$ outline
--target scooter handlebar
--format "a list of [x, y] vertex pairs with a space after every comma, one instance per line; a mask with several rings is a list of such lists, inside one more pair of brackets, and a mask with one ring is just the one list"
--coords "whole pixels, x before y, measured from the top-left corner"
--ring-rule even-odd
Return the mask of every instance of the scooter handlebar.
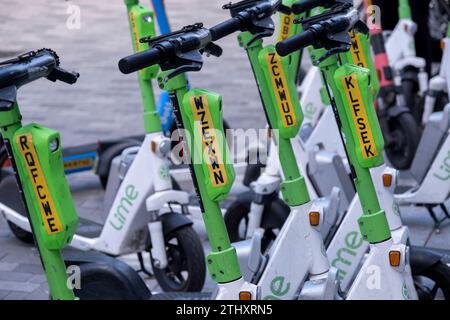
[[145, 68], [159, 63], [161, 60], [161, 51], [157, 48], [150, 48], [150, 49], [140, 52], [131, 55], [121, 59], [118, 65], [121, 72], [125, 74], [129, 74]]
[[241, 29], [241, 21], [238, 17], [234, 17], [219, 24], [209, 29], [212, 39], [212, 41], [215, 41], [227, 36]]
[[289, 38], [276, 44], [276, 49], [277, 53], [281, 56], [286, 56], [297, 50], [299, 50], [303, 48], [313, 44], [315, 40], [315, 32], [311, 30], [307, 30], [299, 34]]
[[52, 81], [60, 80], [69, 84], [74, 84], [77, 80], [80, 74], [67, 71], [59, 67], [59, 59], [56, 53], [49, 49], [43, 49], [35, 52], [31, 52], [16, 59], [11, 60], [1, 63], [5, 66], [0, 65], [0, 86], [1, 88], [12, 85], [19, 87], [38, 79], [44, 77]]

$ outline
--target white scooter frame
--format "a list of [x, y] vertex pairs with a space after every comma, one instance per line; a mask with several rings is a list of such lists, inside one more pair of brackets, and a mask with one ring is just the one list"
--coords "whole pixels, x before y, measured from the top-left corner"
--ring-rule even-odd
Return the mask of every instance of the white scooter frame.
[[[109, 210], [106, 221], [99, 236], [92, 238], [75, 234], [70, 245], [81, 250], [97, 250], [112, 255], [122, 255], [131, 253], [140, 252], [146, 249], [146, 235], [149, 231], [152, 247], [152, 256], [159, 267], [163, 270], [167, 265], [167, 261], [161, 217], [171, 211], [163, 210], [168, 203], [177, 203], [183, 205], [189, 205], [189, 194], [184, 191], [173, 191], [167, 161], [163, 158], [170, 149], [170, 141], [159, 132], [147, 134], [139, 150], [116, 193], [115, 198]], [[24, 230], [31, 231], [28, 219], [0, 202], [0, 209], [7, 220], [15, 224]], [[145, 171], [146, 177], [142, 176]]]

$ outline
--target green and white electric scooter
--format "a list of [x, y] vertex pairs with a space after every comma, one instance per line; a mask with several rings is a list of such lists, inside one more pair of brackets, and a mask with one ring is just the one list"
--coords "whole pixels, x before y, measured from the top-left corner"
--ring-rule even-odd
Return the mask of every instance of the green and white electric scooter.
[[[139, 71], [138, 77], [143, 107], [143, 120], [146, 133], [143, 141], [130, 148], [130, 145], [117, 156], [112, 159], [105, 195], [102, 215], [103, 223], [81, 218], [70, 246], [83, 251], [93, 251], [114, 256], [118, 256], [136, 253], [141, 267], [139, 271], [155, 278], [163, 291], [201, 291], [205, 280], [206, 269], [202, 244], [193, 227], [193, 222], [187, 216], [190, 193], [180, 190], [176, 190], [173, 186], [172, 174], [179, 169], [170, 170], [168, 156], [171, 150], [171, 141], [162, 133], [159, 114], [156, 109], [152, 84], [159, 70], [157, 66]], [[139, 42], [140, 37], [155, 36], [155, 19], [152, 11], [139, 4], [139, 0], [125, 0], [134, 51], [146, 50], [148, 45]], [[9, 223], [21, 229], [23, 233], [31, 231], [31, 227], [19, 200], [14, 177], [10, 175], [1, 185], [7, 196], [0, 205], [0, 209]], [[144, 260], [144, 252], [150, 252], [149, 262]], [[189, 173], [188, 168], [183, 168], [184, 174]], [[150, 263], [152, 268], [147, 268]]]
[[[277, 44], [277, 53], [285, 55], [312, 44], [316, 48], [323, 48], [327, 49], [322, 56], [312, 58], [319, 67], [328, 88], [330, 99], [343, 140], [352, 175], [361, 203], [363, 214], [358, 221], [363, 239], [370, 243], [370, 252], [348, 293], [346, 298], [381, 299], [414, 299], [418, 297], [413, 285], [411, 272], [404, 262], [408, 257], [407, 246], [393, 243], [386, 215], [379, 205], [377, 194], [369, 170], [384, 163], [381, 151], [383, 147], [383, 140], [375, 112], [369, 84], [370, 75], [368, 70], [351, 64], [354, 61], [344, 54], [350, 49], [351, 39], [348, 33], [355, 25], [363, 32], [365, 26], [360, 23], [350, 1], [338, 1], [339, 3], [326, 12], [301, 21], [305, 31], [289, 39]], [[373, 288], [366, 285], [371, 279], [371, 271], [377, 272], [379, 286]]]
[[29, 53], [12, 60], [2, 62], [0, 68], [0, 113], [1, 133], [10, 157], [25, 201], [44, 269], [47, 277], [51, 296], [55, 299], [75, 299], [74, 293], [68, 286], [68, 278], [61, 251], [71, 240], [77, 224], [77, 216], [72, 204], [70, 193], [65, 178], [58, 132], [34, 124], [23, 126], [21, 122], [22, 118], [16, 98], [18, 88], [41, 77], [46, 77], [53, 81], [59, 80], [71, 84], [77, 81], [78, 75], [64, 70], [59, 67], [58, 57], [51, 50], [44, 50]]
[[[24, 202], [28, 219], [31, 223], [31, 229], [46, 275], [52, 299], [75, 299], [75, 295], [81, 299], [147, 299], [151, 297], [151, 293], [138, 273], [123, 262], [103, 254], [93, 252], [89, 253], [71, 249], [64, 251], [64, 257], [61, 252], [72, 240], [79, 221], [65, 176], [61, 140], [58, 132], [35, 123], [23, 126], [21, 113], [17, 100], [18, 88], [41, 78], [73, 84], [77, 81], [78, 74], [66, 71], [59, 66], [59, 58], [55, 52], [49, 49], [40, 49], [0, 63], [0, 130], [12, 164], [20, 193], [20, 198], [15, 200]], [[66, 267], [72, 266], [72, 277], [68, 278]], [[16, 197], [16, 186], [13, 186], [13, 196]]]
[[229, 152], [223, 130], [221, 95], [202, 89], [189, 89], [184, 72], [201, 70], [202, 64], [202, 56], [200, 52], [204, 52], [217, 56], [221, 55], [221, 48], [213, 44], [210, 32], [199, 23], [162, 36], [153, 38], [141, 39], [141, 42], [148, 44], [150, 49], [122, 59], [119, 63], [120, 70], [124, 73], [131, 73], [153, 65], [159, 64], [162, 71], [158, 78], [161, 88], [168, 92], [173, 106], [178, 128], [183, 130], [184, 144], [184, 153], [189, 164], [211, 247], [211, 252], [206, 258], [208, 269], [212, 279], [218, 283], [218, 289], [214, 298], [219, 299], [254, 299], [258, 297], [257, 287], [243, 281], [235, 248], [231, 246], [220, 209], [219, 201], [226, 198], [234, 179], [234, 171], [233, 166], [229, 161]]

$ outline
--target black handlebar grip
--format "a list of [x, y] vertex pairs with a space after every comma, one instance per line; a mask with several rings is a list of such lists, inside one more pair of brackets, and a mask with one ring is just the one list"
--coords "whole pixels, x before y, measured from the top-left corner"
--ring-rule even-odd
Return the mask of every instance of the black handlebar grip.
[[315, 40], [315, 33], [311, 30], [307, 30], [299, 34], [289, 38], [276, 44], [276, 49], [277, 53], [281, 56], [285, 56], [290, 54], [295, 51], [303, 48], [313, 44]]
[[212, 42], [218, 40], [235, 32], [240, 30], [241, 28], [241, 22], [239, 18], [232, 18], [217, 25], [209, 29], [212, 38]]
[[120, 71], [125, 74], [129, 74], [159, 63], [161, 59], [161, 53], [159, 49], [155, 48], [153, 48], [140, 52], [139, 52], [121, 59], [118, 64]]
[[295, 14], [300, 14], [319, 6], [321, 6], [327, 3], [327, 0], [302, 0], [298, 2], [297, 2], [292, 5], [292, 12]]

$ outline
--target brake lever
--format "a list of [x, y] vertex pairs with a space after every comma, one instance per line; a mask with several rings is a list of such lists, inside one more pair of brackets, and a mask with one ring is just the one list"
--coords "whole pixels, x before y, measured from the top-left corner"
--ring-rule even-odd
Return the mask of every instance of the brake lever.
[[211, 42], [207, 45], [201, 50], [200, 51], [201, 54], [206, 53], [207, 55], [211, 55], [216, 57], [220, 57], [222, 55], [223, 51], [221, 47], [212, 42]]
[[346, 52], [350, 49], [350, 45], [344, 44], [340, 45], [342, 46], [336, 47], [335, 47], [329, 50], [323, 55], [311, 63], [315, 66], [321, 65], [319, 64], [322, 62], [331, 56], [337, 54]]
[[[175, 53], [179, 61], [178, 62], [179, 66], [177, 67], [171, 72], [167, 75], [163, 81], [166, 82], [172, 78], [180, 74], [191, 71], [197, 71], [201, 70], [203, 63], [203, 59], [201, 53], [197, 50], [192, 51], [183, 53], [181, 52]], [[172, 68], [169, 66], [160, 65], [162, 70], [167, 69], [165, 70]]]
[[53, 82], [55, 82], [58, 80], [64, 82], [68, 84], [72, 84], [76, 83], [78, 78], [79, 78], [79, 73], [67, 71], [57, 66], [53, 70], [47, 77], [47, 79]]

